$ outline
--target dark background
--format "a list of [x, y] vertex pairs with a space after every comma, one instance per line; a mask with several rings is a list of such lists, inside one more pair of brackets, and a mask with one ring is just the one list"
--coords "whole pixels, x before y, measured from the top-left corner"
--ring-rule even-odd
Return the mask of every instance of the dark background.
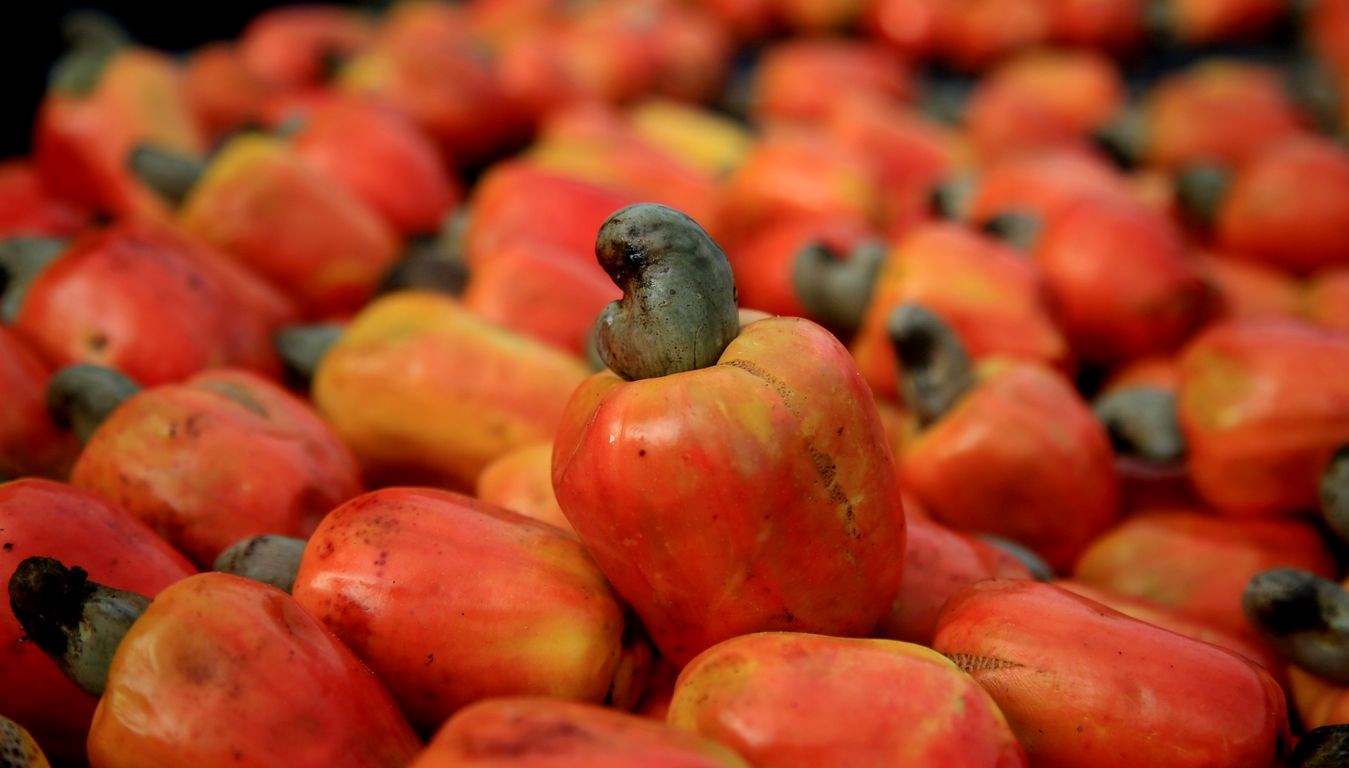
[[11, 4], [18, 7], [6, 10], [6, 20], [0, 23], [7, 30], [0, 45], [0, 98], [4, 125], [0, 128], [0, 159], [28, 153], [34, 114], [45, 87], [49, 70], [64, 48], [60, 27], [62, 17], [75, 8], [103, 11], [121, 23], [137, 42], [168, 52], [180, 53], [207, 42], [236, 38], [249, 20], [267, 8], [287, 4], [257, 0], [209, 0], [205, 2], [152, 4], [147, 2], [45, 2], [38, 0]]

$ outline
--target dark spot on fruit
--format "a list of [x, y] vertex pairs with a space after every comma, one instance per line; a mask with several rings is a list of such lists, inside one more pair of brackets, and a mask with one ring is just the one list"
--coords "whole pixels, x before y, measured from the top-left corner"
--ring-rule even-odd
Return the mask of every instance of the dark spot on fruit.
[[389, 552], [386, 550], [380, 552], [373, 564], [377, 567], [382, 567], [387, 564]]
[[532, 720], [522, 717], [513, 722], [515, 729], [513, 733], [498, 735], [483, 735], [468, 739], [463, 748], [465, 757], [523, 757], [529, 755], [543, 755], [566, 754], [572, 744], [594, 741], [593, 735], [574, 723], [563, 720]]
[[639, 449], [638, 454], [639, 457], [645, 457], [647, 453], [645, 449]]
[[99, 353], [105, 350], [108, 345], [109, 341], [108, 337], [102, 332], [96, 332], [89, 337], [88, 344], [89, 348], [92, 352]]
[[200, 686], [205, 686], [217, 677], [216, 662], [204, 654], [189, 652], [179, 658], [177, 667], [184, 680], [193, 685]]
[[1025, 666], [1020, 663], [995, 657], [970, 654], [956, 653], [952, 654], [946, 654], [948, 658], [967, 674], [977, 672], [999, 671]]
[[434, 653], [427, 653], [424, 665], [429, 667], [434, 661]]
[[11, 552], [13, 549], [13, 542], [5, 542], [3, 545], [3, 551], [7, 552]]

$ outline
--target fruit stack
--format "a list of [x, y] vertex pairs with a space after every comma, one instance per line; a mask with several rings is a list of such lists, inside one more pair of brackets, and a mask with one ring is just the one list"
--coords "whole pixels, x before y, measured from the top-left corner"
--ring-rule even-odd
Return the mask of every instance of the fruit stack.
[[482, 0], [464, 3], [406, 0], [379, 10], [296, 4], [262, 13], [237, 38], [174, 56], [141, 46], [104, 16], [76, 14], [33, 127], [33, 152], [0, 165], [0, 580], [0, 762], [7, 766], [792, 766], [1264, 768], [1349, 763], [1349, 285], [1349, 0]]

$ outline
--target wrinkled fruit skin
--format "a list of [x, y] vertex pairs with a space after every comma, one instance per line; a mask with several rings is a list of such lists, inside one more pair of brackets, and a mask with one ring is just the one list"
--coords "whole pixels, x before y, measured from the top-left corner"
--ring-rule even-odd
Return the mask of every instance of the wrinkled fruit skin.
[[332, 512], [309, 540], [292, 593], [300, 605], [321, 620], [377, 673], [418, 728], [430, 733], [461, 707], [492, 695], [540, 695], [599, 703], [608, 694], [621, 655], [624, 614], [606, 581], [579, 543], [563, 531], [466, 496], [432, 489], [387, 488], [358, 497]]
[[629, 383], [606, 371], [589, 378], [572, 397], [554, 445], [553, 482], [560, 506], [602, 570], [643, 621], [658, 648], [679, 665], [718, 641], [747, 632], [778, 629], [849, 635], [869, 635], [888, 612], [898, 589], [904, 550], [904, 518], [889, 448], [870, 392], [840, 343], [821, 327], [800, 318], [773, 318], [745, 325], [713, 367]]
[[159, 595], [124, 638], [110, 668], [107, 688], [97, 710], [88, 745], [91, 763], [102, 768], [128, 768], [148, 765], [259, 766], [380, 768], [409, 761], [421, 745], [385, 689], [351, 652], [288, 595], [272, 587], [229, 574], [207, 573], [182, 580]]
[[[189, 562], [145, 525], [120, 507], [88, 491], [47, 480], [23, 479], [0, 484], [0, 577], [6, 585], [19, 563], [31, 556], [46, 556], [78, 564], [98, 583], [150, 596], [195, 571]], [[26, 728], [53, 759], [83, 759], [85, 740], [97, 700], [76, 687], [36, 645], [23, 641], [24, 632], [5, 600], [0, 609], [0, 653], [4, 660], [4, 685], [0, 687], [0, 711]]]
[[998, 703], [1034, 766], [1047, 768], [1148, 766], [1258, 768], [1274, 765], [1287, 749], [1289, 728], [1283, 692], [1276, 681], [1259, 666], [1229, 651], [1143, 623], [1047, 583], [988, 579], [952, 597], [940, 618], [933, 646], [972, 675]]
[[245, 371], [222, 369], [203, 373], [187, 381], [144, 390], [119, 406], [90, 438], [72, 471], [71, 483], [116, 500], [203, 566], [210, 564], [221, 551], [241, 539], [266, 533], [306, 537], [330, 510], [363, 490], [356, 460], [340, 438], [303, 401], [269, 381]]
[[769, 632], [741, 636], [716, 645], [694, 659], [678, 677], [668, 716], [669, 723], [733, 747], [753, 764], [778, 767], [903, 765], [915, 768], [1015, 768], [1026, 765], [1026, 757], [994, 700], [956, 665], [928, 648], [899, 641], [829, 637], [809, 634]]

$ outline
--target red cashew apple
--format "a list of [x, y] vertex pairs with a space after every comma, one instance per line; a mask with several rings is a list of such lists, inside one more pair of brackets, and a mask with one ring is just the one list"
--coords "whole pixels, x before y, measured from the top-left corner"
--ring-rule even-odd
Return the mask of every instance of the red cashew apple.
[[755, 765], [782, 767], [906, 765], [915, 768], [1013, 768], [1026, 765], [1026, 756], [995, 701], [955, 664], [929, 648], [893, 640], [842, 638], [790, 632], [770, 632], [745, 635], [724, 641], [699, 654], [678, 676], [667, 720], [678, 727], [730, 746]]
[[1030, 581], [989, 580], [975, 584], [952, 598], [940, 618], [933, 646], [974, 677], [999, 706], [1034, 766], [1066, 768], [1089, 764], [1103, 768], [1144, 765], [1268, 768], [1286, 755], [1290, 738], [1284, 694], [1273, 677], [1254, 663], [1230, 651], [1147, 624], [1049, 584]]
[[153, 598], [89, 581], [86, 571], [43, 556], [23, 560], [9, 581], [10, 600], [27, 633], [77, 685], [100, 698], [87, 743], [90, 764], [106, 768], [187, 763], [205, 768], [220, 766], [269, 766], [377, 768], [407, 763], [421, 745], [383, 685], [322, 624], [282, 590], [223, 572], [196, 574], [175, 583]]
[[484, 700], [465, 708], [449, 719], [410, 768], [625, 768], [638, 765], [651, 768], [747, 768], [747, 764], [726, 746], [653, 720], [592, 705], [547, 698], [504, 697]]
[[618, 668], [624, 627], [624, 613], [600, 571], [576, 539], [560, 530], [466, 496], [431, 489], [385, 488], [354, 499], [330, 513], [307, 544], [292, 591], [299, 605], [318, 618], [374, 670], [419, 729], [433, 731], [459, 708], [481, 699], [506, 695], [539, 695], [599, 703], [607, 696]]
[[[196, 571], [187, 559], [140, 521], [113, 502], [88, 491], [52, 481], [29, 478], [0, 484], [0, 577], [6, 584], [20, 562], [29, 557], [44, 556], [82, 563], [92, 577], [108, 585], [150, 596]], [[80, 761], [97, 700], [68, 680], [34, 643], [28, 641], [6, 598], [0, 610], [0, 647], [5, 659], [5, 685], [0, 688], [0, 711], [28, 729], [53, 759]]]
[[624, 292], [624, 299], [608, 306], [598, 321], [598, 351], [611, 369], [586, 379], [570, 400], [555, 442], [552, 477], [559, 504], [601, 569], [641, 618], [661, 652], [679, 665], [718, 641], [750, 631], [783, 629], [857, 635], [870, 634], [889, 610], [899, 585], [904, 545], [904, 519], [889, 450], [872, 396], [840, 343], [817, 325], [797, 318], [767, 318], [740, 326], [730, 269], [720, 248], [689, 218], [662, 206], [638, 205], [615, 213], [600, 230], [595, 253]]

